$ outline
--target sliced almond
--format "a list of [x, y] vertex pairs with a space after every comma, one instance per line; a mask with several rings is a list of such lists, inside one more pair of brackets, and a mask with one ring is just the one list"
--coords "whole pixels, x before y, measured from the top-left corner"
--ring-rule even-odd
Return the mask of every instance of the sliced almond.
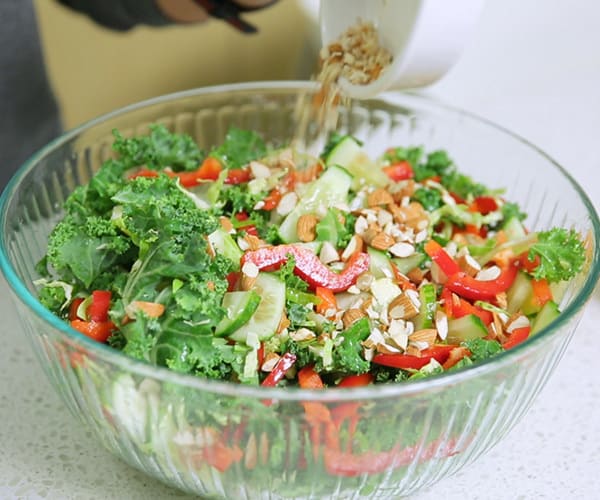
[[409, 344], [404, 352], [408, 355], [417, 356], [417, 357], [421, 357], [421, 350], [417, 345], [413, 344]]
[[284, 216], [289, 214], [295, 207], [298, 201], [298, 197], [295, 192], [292, 191], [287, 193], [282, 197], [277, 206], [276, 211], [278, 214]]
[[327, 264], [338, 261], [340, 258], [338, 253], [336, 249], [329, 241], [325, 241], [322, 245], [319, 255], [319, 258], [323, 264]]
[[414, 317], [419, 313], [418, 309], [408, 295], [403, 293], [394, 298], [391, 302], [388, 307], [388, 312], [391, 319], [410, 319]]
[[502, 342], [506, 340], [506, 337], [504, 333], [504, 329], [503, 324], [500, 317], [498, 313], [492, 311], [493, 323], [492, 322], [494, 337], [498, 339]]
[[254, 235], [248, 234], [246, 233], [243, 239], [244, 239], [247, 244], [248, 244], [248, 248], [247, 249], [252, 251], [256, 250], [265, 244], [261, 239]]
[[278, 361], [279, 361], [280, 357], [277, 353], [269, 352], [265, 357], [265, 358], [261, 367], [261, 370], [265, 372], [271, 372], [274, 368]]
[[256, 277], [251, 277], [245, 274], [242, 274], [240, 280], [240, 286], [241, 290], [246, 291], [253, 289], [257, 279]]
[[386, 190], [382, 188], [378, 188], [369, 194], [367, 198], [367, 203], [369, 207], [373, 207], [391, 204], [394, 202], [392, 195]]
[[380, 250], [386, 250], [392, 246], [393, 246], [395, 242], [394, 238], [384, 232], [380, 232], [374, 236], [370, 243], [373, 248]]
[[487, 268], [483, 269], [476, 274], [476, 279], [480, 281], [491, 281], [496, 279], [500, 276], [501, 272], [499, 267], [494, 265]]
[[518, 328], [522, 328], [530, 326], [530, 321], [526, 316], [519, 314], [520, 315], [515, 315], [509, 319], [508, 323], [505, 326], [506, 332], [511, 333]]
[[266, 178], [271, 177], [271, 171], [268, 166], [261, 163], [257, 161], [251, 161], [249, 165], [252, 175], [255, 179]]
[[234, 232], [234, 228], [232, 223], [230, 219], [222, 215], [219, 219], [222, 229], [226, 231], [228, 233]]
[[463, 254], [458, 256], [456, 260], [461, 269], [467, 274], [472, 277], [476, 276], [481, 270], [481, 266], [479, 264], [471, 255], [467, 254]]
[[300, 241], [307, 242], [313, 241], [316, 237], [316, 226], [318, 222], [317, 217], [313, 214], [305, 214], [300, 216], [297, 222], [296, 230]]
[[413, 332], [409, 337], [410, 342], [422, 342], [426, 343], [430, 345], [434, 344], [438, 334], [436, 329], [422, 329]]
[[411, 179], [408, 179], [401, 182], [394, 184], [390, 189], [393, 198], [396, 203], [400, 203], [403, 198], [407, 197], [411, 198], [416, 189], [416, 185], [415, 181]]
[[418, 267], [416, 267], [407, 273], [406, 276], [414, 283], [418, 285], [422, 282], [425, 276], [426, 272]]
[[356, 234], [353, 235], [348, 244], [342, 253], [341, 257], [343, 261], [348, 260], [353, 254], [357, 252], [361, 252], [363, 248], [363, 241], [361, 237]]
[[342, 320], [344, 328], [347, 329], [354, 323], [365, 316], [365, 314], [362, 310], [358, 309], [348, 309], [343, 313]]
[[385, 354], [395, 354], [400, 353], [403, 351], [401, 349], [389, 344], [383, 343], [379, 343], [381, 344], [377, 344], [376, 349], [378, 353]]
[[291, 339], [297, 342], [314, 339], [316, 337], [315, 333], [310, 330], [306, 328], [299, 328], [301, 329], [289, 333]]
[[409, 243], [405, 242], [397, 242], [388, 248], [389, 252], [397, 257], [404, 258], [411, 256], [415, 253], [415, 249], [413, 245]]
[[258, 459], [258, 454], [256, 438], [253, 432], [248, 439], [245, 450], [244, 457], [244, 464], [247, 469], [250, 470], [254, 469], [256, 467]]
[[289, 327], [291, 323], [284, 311], [283, 312], [279, 323], [276, 332], [278, 334], [282, 333], [285, 329]]
[[507, 300], [507, 296], [506, 292], [503, 292], [496, 295], [496, 302], [498, 307], [502, 309], [507, 309], [508, 304]]

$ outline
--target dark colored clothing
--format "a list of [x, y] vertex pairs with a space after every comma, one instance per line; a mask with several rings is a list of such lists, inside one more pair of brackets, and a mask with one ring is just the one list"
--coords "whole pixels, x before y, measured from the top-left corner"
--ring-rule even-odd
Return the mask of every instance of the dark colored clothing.
[[[29, 156], [61, 133], [61, 125], [58, 107], [47, 78], [32, 0], [0, 0], [0, 190]], [[167, 19], [162, 16], [153, 0], [59, 0], [63, 5], [86, 14], [105, 27], [118, 30], [127, 30], [139, 24], [157, 26], [167, 24]]]

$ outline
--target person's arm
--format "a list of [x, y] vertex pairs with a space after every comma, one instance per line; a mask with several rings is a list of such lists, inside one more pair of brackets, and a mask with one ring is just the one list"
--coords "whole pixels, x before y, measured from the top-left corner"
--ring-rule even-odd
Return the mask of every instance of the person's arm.
[[[183, 0], [57, 0], [62, 4], [74, 10], [86, 14], [98, 23], [106, 27], [117, 30], [128, 30], [140, 24], [159, 26], [175, 23], [198, 23], [206, 21], [210, 16], [201, 5], [205, 1]], [[258, 9], [273, 3], [273, 0], [235, 0], [232, 4], [237, 6], [244, 10]], [[222, 0], [210, 0], [205, 4], [219, 6], [226, 2]]]

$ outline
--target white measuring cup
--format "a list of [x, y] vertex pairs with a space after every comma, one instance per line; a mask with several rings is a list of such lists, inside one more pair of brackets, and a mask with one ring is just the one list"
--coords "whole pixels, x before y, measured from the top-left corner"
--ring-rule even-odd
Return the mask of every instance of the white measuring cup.
[[371, 22], [377, 30], [381, 45], [389, 50], [393, 57], [392, 64], [373, 82], [363, 85], [356, 85], [343, 78], [338, 82], [342, 91], [350, 97], [360, 99], [372, 97], [386, 90], [422, 87], [439, 80], [456, 62], [469, 39], [483, 6], [484, 0], [320, 0], [320, 28], [322, 45], [325, 46], [334, 41], [351, 26], [356, 25], [359, 20]]

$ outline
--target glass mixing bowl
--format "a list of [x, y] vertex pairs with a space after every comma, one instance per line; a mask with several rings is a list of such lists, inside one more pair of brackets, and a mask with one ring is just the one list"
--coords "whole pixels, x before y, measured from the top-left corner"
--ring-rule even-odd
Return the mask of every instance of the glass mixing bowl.
[[[148, 124], [159, 122], [176, 131], [191, 134], [204, 149], [220, 142], [231, 125], [255, 130], [276, 143], [286, 142], [295, 132], [294, 109], [298, 94], [315, 89], [310, 83], [271, 82], [205, 88], [162, 97], [113, 112], [64, 134], [32, 157], [13, 178], [1, 197], [0, 265], [12, 292], [24, 329], [48, 377], [72, 413], [112, 452], [133, 466], [173, 486], [198, 495], [237, 498], [396, 497], [414, 492], [458, 471], [495, 445], [522, 417], [562, 357], [598, 278], [598, 219], [588, 198], [570, 176], [548, 156], [522, 139], [483, 120], [416, 95], [396, 94], [354, 103], [340, 113], [338, 131], [355, 135], [365, 143], [366, 150], [375, 157], [388, 146], [423, 144], [427, 149], [446, 148], [462, 170], [489, 186], [507, 187], [507, 198], [519, 202], [529, 214], [527, 225], [535, 230], [557, 225], [574, 228], [587, 237], [588, 251], [584, 271], [569, 284], [560, 305], [564, 313], [548, 327], [510, 351], [469, 368], [419, 381], [359, 388], [310, 391], [242, 386], [183, 375], [135, 361], [72, 330], [67, 323], [48, 312], [36, 299], [36, 264], [45, 252], [48, 233], [61, 216], [61, 204], [75, 187], [86, 182], [111, 153], [112, 129], [117, 128], [125, 134], [146, 132]], [[353, 426], [360, 426], [368, 439], [349, 441], [338, 451], [327, 444], [329, 425], [337, 426], [342, 436], [351, 434]], [[305, 420], [306, 404], [328, 406], [335, 420], [319, 424]], [[311, 131], [306, 140], [308, 150], [319, 151], [324, 139]]]

